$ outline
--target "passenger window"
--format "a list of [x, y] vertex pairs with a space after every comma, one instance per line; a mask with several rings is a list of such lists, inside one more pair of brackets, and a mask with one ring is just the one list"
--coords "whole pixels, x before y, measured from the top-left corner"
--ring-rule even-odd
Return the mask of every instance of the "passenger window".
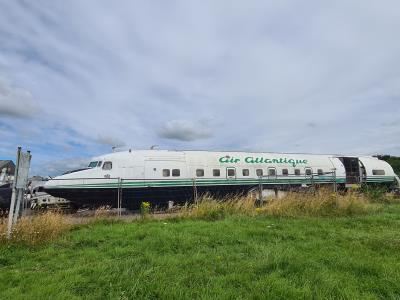
[[288, 169], [282, 169], [282, 175], [284, 176], [288, 176]]
[[172, 176], [175, 177], [179, 177], [180, 175], [180, 169], [172, 169]]
[[309, 168], [308, 167], [305, 171], [306, 176], [311, 176], [312, 174], [312, 170]]
[[219, 177], [220, 175], [220, 169], [213, 169], [213, 176], [215, 177]]
[[234, 177], [235, 175], [235, 169], [228, 169], [227, 172], [228, 177]]
[[196, 172], [196, 176], [199, 177], [204, 177], [204, 169], [197, 169]]
[[301, 175], [300, 169], [295, 169], [295, 175], [297, 176]]
[[99, 161], [97, 165], [97, 167], [100, 167], [102, 163], [102, 161]]
[[249, 169], [243, 169], [242, 171], [242, 175], [245, 176], [249, 176]]
[[276, 170], [272, 168], [271, 168], [269, 169], [268, 170], [268, 175], [271, 176], [276, 176]]
[[318, 175], [323, 175], [323, 170], [322, 169], [318, 169], [317, 171]]
[[385, 175], [385, 171], [383, 170], [372, 170], [373, 175]]
[[169, 177], [170, 175], [170, 170], [168, 169], [163, 169], [163, 173], [162, 171], [163, 177]]
[[105, 170], [111, 170], [112, 168], [112, 162], [108, 161], [104, 162], [102, 169]]
[[263, 170], [261, 169], [257, 169], [256, 171], [256, 175], [260, 177], [261, 176], [263, 176]]

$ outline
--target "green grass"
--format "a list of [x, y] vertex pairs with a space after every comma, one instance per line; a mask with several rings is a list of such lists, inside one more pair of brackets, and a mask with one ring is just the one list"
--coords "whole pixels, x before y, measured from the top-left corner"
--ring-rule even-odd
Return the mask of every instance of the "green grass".
[[130, 223], [103, 221], [77, 227], [51, 244], [33, 247], [18, 245], [0, 246], [0, 299], [7, 299], [325, 299], [400, 299], [400, 205], [392, 205], [382, 205], [383, 209], [376, 213], [355, 217], [310, 218], [284, 218], [260, 216], [229, 216], [217, 221], [193, 220], [151, 220]]

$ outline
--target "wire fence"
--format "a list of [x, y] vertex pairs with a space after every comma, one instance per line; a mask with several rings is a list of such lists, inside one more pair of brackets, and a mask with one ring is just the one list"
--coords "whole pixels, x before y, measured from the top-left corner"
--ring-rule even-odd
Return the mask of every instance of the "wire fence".
[[[275, 190], [275, 197], [279, 189], [288, 191], [301, 189], [315, 192], [319, 185], [324, 184], [332, 185], [334, 193], [338, 190], [336, 171], [330, 172], [316, 173], [297, 175], [270, 175], [258, 176], [258, 178], [223, 178], [218, 179], [205, 177], [180, 179], [181, 185], [178, 180], [176, 185], [182, 189], [174, 189], [175, 196], [185, 197], [186, 201], [194, 201], [196, 204], [203, 194], [208, 193], [213, 190], [223, 189], [223, 186], [235, 185], [237, 190], [243, 189], [247, 191], [258, 189], [258, 197], [262, 202], [264, 189], [271, 189]], [[133, 190], [136, 188], [156, 188], [164, 191], [167, 197], [171, 196], [169, 190], [172, 189], [168, 185], [169, 180], [165, 180], [165, 178], [153, 179], [121, 178], [122, 177], [99, 177], [95, 178], [55, 178], [51, 180], [58, 183], [52, 188], [75, 188], [79, 190], [80, 188], [109, 190], [107, 191], [113, 191], [105, 195], [110, 197], [118, 211], [118, 215], [122, 215], [122, 209], [129, 197], [128, 190]], [[212, 179], [213, 183], [209, 183]], [[249, 183], [245, 182], [248, 179]]]

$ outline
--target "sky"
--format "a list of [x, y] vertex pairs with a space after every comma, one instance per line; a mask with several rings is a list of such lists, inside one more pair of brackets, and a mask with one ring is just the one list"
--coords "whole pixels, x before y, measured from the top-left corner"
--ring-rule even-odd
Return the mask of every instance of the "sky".
[[189, 149], [358, 154], [383, 154], [400, 155], [400, 1], [310, 1], [252, 1], [173, 0], [133, 1], [78, 1], [26, 1], [0, 0], [0, 159], [15, 159], [17, 145], [32, 152], [31, 174], [54, 175], [86, 164], [92, 156], [111, 152], [113, 146], [123, 149], [147, 149], [154, 145], [161, 149]]

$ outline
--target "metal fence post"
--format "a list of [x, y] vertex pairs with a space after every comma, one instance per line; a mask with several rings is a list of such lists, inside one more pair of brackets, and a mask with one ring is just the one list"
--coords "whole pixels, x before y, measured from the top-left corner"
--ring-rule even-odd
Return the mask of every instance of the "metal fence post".
[[121, 211], [122, 210], [121, 205], [122, 207], [122, 203], [121, 186], [122, 180], [119, 176], [118, 178], [118, 185], [117, 189], [118, 197], [117, 202], [118, 200], [117, 204], [118, 202], [117, 206], [118, 214], [119, 218], [122, 214]]
[[197, 205], [198, 200], [198, 196], [196, 183], [196, 179], [194, 178], [192, 179], [193, 183], [193, 193], [194, 201]]

